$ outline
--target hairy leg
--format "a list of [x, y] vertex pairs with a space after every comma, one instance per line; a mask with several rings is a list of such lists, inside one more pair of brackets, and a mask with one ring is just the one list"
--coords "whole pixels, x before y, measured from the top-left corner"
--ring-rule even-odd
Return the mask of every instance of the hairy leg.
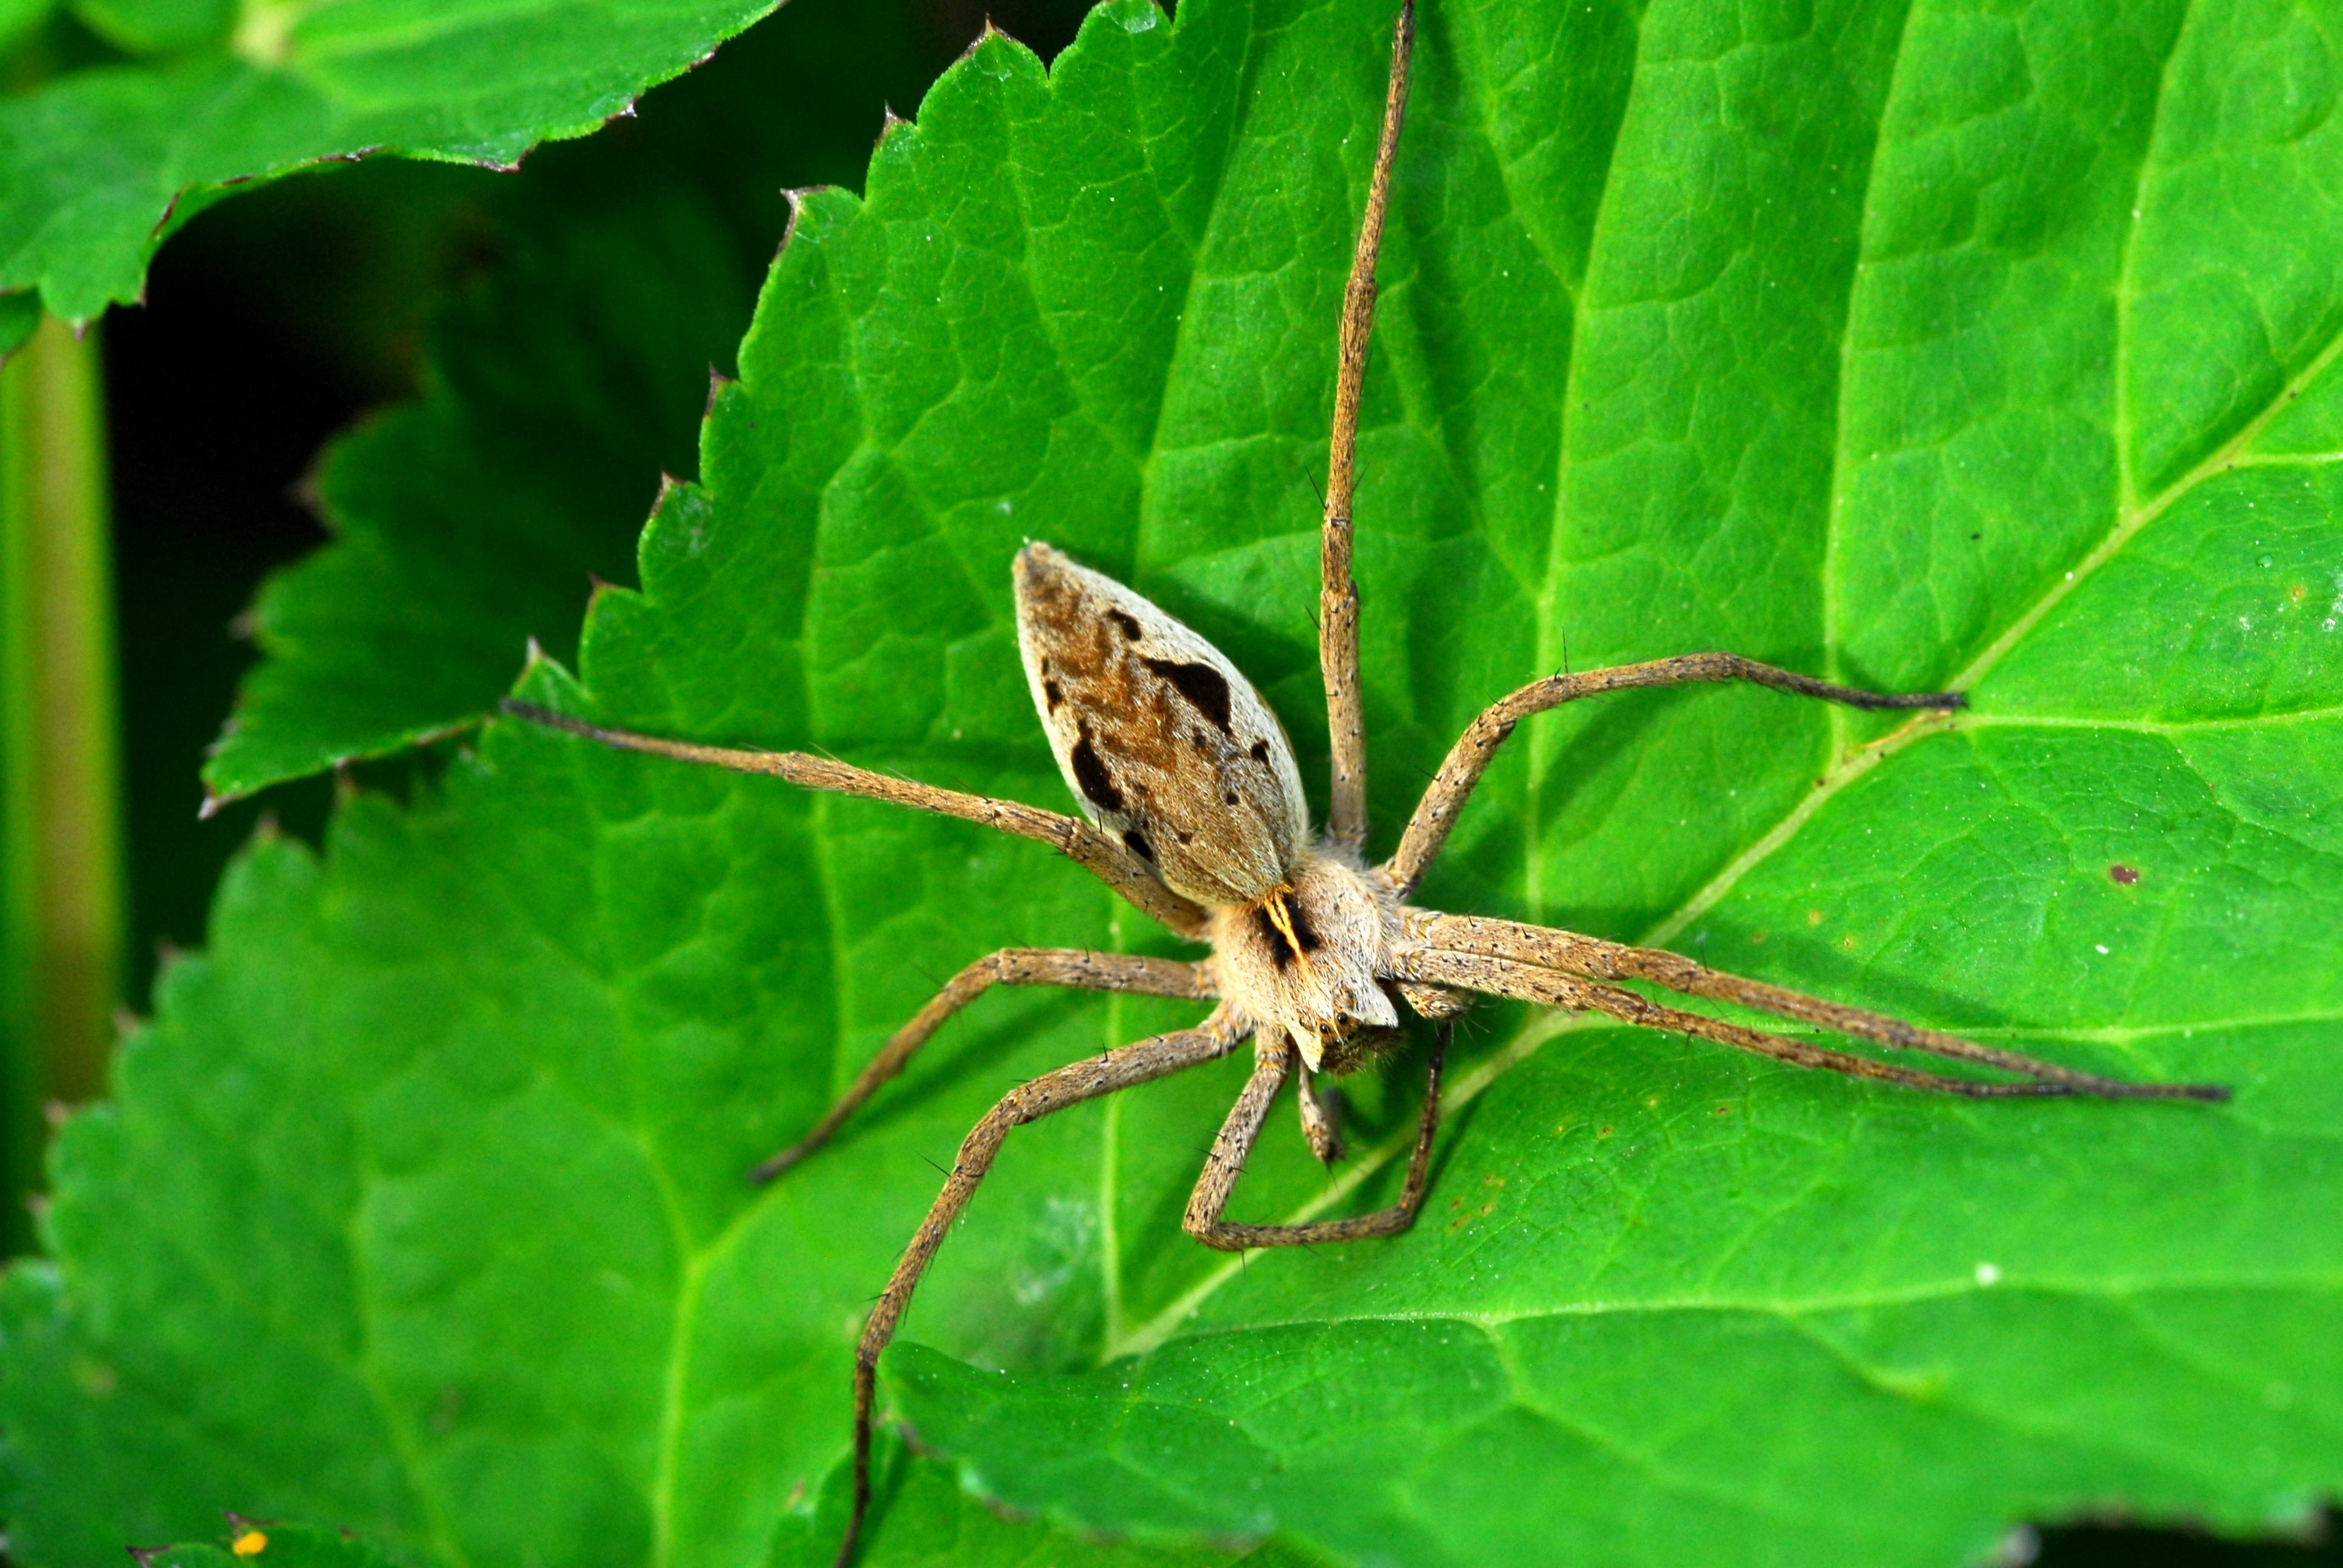
[[870, 1459], [876, 1367], [925, 1271], [958, 1216], [990, 1168], [1010, 1130], [1061, 1110], [1226, 1055], [1243, 1037], [1238, 1026], [1219, 1013], [1196, 1029], [1160, 1035], [1050, 1072], [1011, 1091], [966, 1136], [946, 1181], [867, 1321], [855, 1357], [854, 1502], [848, 1529], [836, 1560], [839, 1568], [850, 1564], [870, 1499]]
[[[2107, 1090], [2056, 1080], [2012, 1082], [1954, 1078], [1906, 1069], [1662, 1005], [1632, 991], [1576, 978], [1533, 965], [1465, 953], [1420, 950], [1403, 954], [1395, 968], [1411, 978], [1580, 1011], [1598, 1011], [1627, 1023], [1711, 1040], [1805, 1068], [1825, 1070], [1912, 1088], [1977, 1098], [2038, 1098], [2107, 1094]], [[2211, 1098], [2204, 1092], [2187, 1092], [2194, 1086], [2130, 1085], [2101, 1080], [2125, 1097]]]
[[994, 985], [1044, 986], [1205, 1000], [1212, 994], [1198, 965], [1161, 959], [1065, 949], [1004, 949], [968, 965], [893, 1036], [811, 1131], [793, 1145], [759, 1164], [749, 1175], [752, 1182], [764, 1182], [792, 1167], [826, 1143], [840, 1125], [908, 1063], [945, 1020]]
[[1358, 667], [1358, 599], [1352, 574], [1355, 447], [1361, 393], [1375, 307], [1375, 269], [1388, 205], [1390, 176], [1404, 111], [1413, 34], [1413, 0], [1406, 0], [1396, 21], [1385, 108], [1370, 187], [1346, 291], [1340, 333], [1336, 389], [1322, 536], [1321, 663], [1327, 699], [1332, 750], [1332, 780], [1328, 829], [1331, 838], [1355, 850], [1366, 832], [1363, 699]]
[[500, 709], [511, 716], [623, 749], [740, 772], [778, 777], [804, 788], [860, 797], [970, 821], [1008, 834], [1050, 844], [1098, 877], [1140, 910], [1182, 936], [1200, 937], [1204, 917], [1199, 907], [1164, 887], [1133, 852], [1083, 820], [1016, 802], [968, 794], [878, 773], [811, 754], [711, 747], [599, 726], [514, 699], [505, 699]]
[[1408, 939], [1428, 948], [1527, 963], [1594, 980], [1643, 979], [1686, 994], [1731, 1002], [1886, 1046], [1965, 1060], [2069, 1086], [2073, 1092], [2107, 1098], [2228, 1100], [2228, 1090], [2212, 1085], [2135, 1083], [2102, 1077], [1916, 1026], [1892, 1017], [1807, 996], [1797, 991], [1709, 969], [1674, 952], [1626, 946], [1564, 930], [1494, 920], [1410, 910], [1405, 916]]
[[1398, 849], [1381, 872], [1403, 898], [1411, 894], [1443, 846], [1458, 815], [1500, 746], [1523, 719], [1584, 697], [1623, 689], [1682, 684], [1745, 681], [1795, 694], [1870, 709], [1949, 709], [1966, 706], [1966, 698], [1959, 693], [1881, 694], [1833, 685], [1731, 653], [1707, 652], [1551, 677], [1523, 688], [1484, 709], [1454, 744], [1410, 820]]
[[1232, 1224], [1221, 1219], [1294, 1056], [1290, 1041], [1257, 1042], [1256, 1069], [1217, 1135], [1183, 1219], [1183, 1229], [1207, 1245], [1223, 1251], [1332, 1242], [1395, 1234], [1412, 1225], [1428, 1183], [1430, 1155], [1438, 1121], [1440, 1079], [1453, 1024], [1442, 1023], [1429, 1060], [1426, 1095], [1412, 1159], [1398, 1203], [1383, 1210], [1342, 1221], [1288, 1225]]
[[1340, 1157], [1342, 1147], [1340, 1133], [1335, 1119], [1319, 1088], [1315, 1074], [1305, 1061], [1298, 1064], [1297, 1101], [1304, 1140], [1322, 1164], [1331, 1165]]

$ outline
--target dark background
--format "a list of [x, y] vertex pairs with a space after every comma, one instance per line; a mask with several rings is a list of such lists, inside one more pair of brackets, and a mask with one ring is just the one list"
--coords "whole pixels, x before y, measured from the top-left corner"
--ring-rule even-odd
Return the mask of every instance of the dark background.
[[[587, 141], [540, 149], [518, 175], [384, 160], [292, 178], [211, 208], [161, 250], [143, 307], [117, 310], [103, 323], [113, 474], [126, 783], [133, 1006], [144, 1010], [159, 950], [203, 943], [207, 904], [224, 865], [264, 815], [316, 843], [337, 788], [329, 778], [277, 789], [200, 821], [198, 768], [256, 655], [236, 627], [263, 578], [326, 539], [305, 485], [323, 444], [372, 409], [413, 395], [426, 371], [428, 327], [444, 306], [483, 283], [563, 190], [679, 181], [706, 186], [735, 217], [747, 286], [760, 276], [785, 223], [784, 188], [824, 182], [857, 186], [887, 106], [910, 116], [928, 83], [991, 22], [1048, 59], [1071, 40], [1084, 6], [1060, 0], [796, 0], [697, 71], [646, 97], [639, 118], [618, 121]], [[2343, 1564], [2343, 1543], [2234, 1545], [2189, 1534], [2093, 1523], [2043, 1530], [2030, 1560], [2046, 1567], [2243, 1568], [2249, 1564]], [[811, 50], [835, 65], [818, 94], [780, 65]], [[429, 754], [366, 769], [368, 785], [397, 789]], [[770, 88], [795, 81], [784, 102]]]

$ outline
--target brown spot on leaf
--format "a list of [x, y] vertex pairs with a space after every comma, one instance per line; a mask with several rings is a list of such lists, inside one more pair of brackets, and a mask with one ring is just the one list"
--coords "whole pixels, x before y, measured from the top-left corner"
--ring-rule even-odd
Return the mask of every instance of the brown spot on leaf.
[[2107, 868], [2107, 874], [2110, 879], [2118, 885], [2130, 886], [2138, 882], [2141, 874], [2137, 869], [2120, 863], [2114, 863]]

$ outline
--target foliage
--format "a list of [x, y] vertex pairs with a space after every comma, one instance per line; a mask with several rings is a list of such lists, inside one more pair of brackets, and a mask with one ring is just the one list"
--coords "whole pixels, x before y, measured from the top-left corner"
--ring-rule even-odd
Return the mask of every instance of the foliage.
[[272, 579], [249, 618], [266, 662], [250, 678], [203, 774], [208, 797], [219, 802], [357, 759], [391, 755], [470, 725], [510, 685], [533, 636], [563, 658], [574, 652], [576, 618], [590, 580], [630, 581], [634, 542], [663, 472], [689, 473], [711, 377], [727, 372], [789, 209], [781, 186], [857, 178], [889, 95], [909, 103], [925, 83], [900, 6], [825, 7], [794, 6], [649, 104], [623, 139], [548, 149], [489, 208], [499, 267], [438, 322], [425, 395], [382, 415], [332, 447], [317, 478], [318, 506], [337, 541]]
[[[2337, 1081], [2343, 780], [2343, 371], [2327, 42], [2296, 16], [2233, 6], [1627, 11], [1459, 2], [1427, 8], [1369, 389], [1360, 528], [1376, 846], [1477, 706], [1541, 672], [1715, 645], [1879, 685], [1969, 689], [1960, 721], [1876, 727], [1753, 691], [1645, 693], [1529, 726], [1468, 814], [1425, 901], [1666, 942], [1724, 965], [2125, 1075], [2231, 1082], [2231, 1107], [1946, 1103], [1516, 1009], [1476, 1014], [1427, 1221], [1401, 1241], [1228, 1262], [1178, 1237], [1186, 1184], [1245, 1065], [1207, 1070], [1021, 1131], [926, 1286], [888, 1369], [892, 1400], [970, 1490], [1057, 1523], [1175, 1543], [1256, 1537], [1334, 1563], [1967, 1561], [2011, 1521], [2112, 1508], [2247, 1531], [2296, 1519], [2338, 1483]], [[14, 1271], [0, 1302], [11, 1551], [40, 1566], [207, 1529], [208, 1509], [331, 1521], [445, 1563], [818, 1562], [836, 1533], [851, 1338], [962, 1130], [1018, 1078], [1193, 1014], [1131, 999], [989, 996], [825, 1155], [759, 1191], [739, 1172], [792, 1136], [952, 968], [1009, 942], [1175, 950], [1070, 867], [971, 829], [631, 758], [500, 723], [413, 805], [353, 799], [323, 856], [264, 839], [223, 890], [211, 950], [172, 969], [107, 1107], [75, 1117], [58, 1146], [52, 1265]], [[668, 487], [640, 546], [641, 588], [598, 595], [572, 678], [541, 661], [524, 691], [663, 733], [786, 746], [1062, 807], [1015, 659], [1005, 565], [1029, 533], [1127, 578], [1228, 649], [1323, 763], [1311, 611], [1333, 318], [1377, 110], [1386, 16], [1366, 0], [1188, 0], [1177, 19], [1117, 0], [1051, 71], [1005, 39], [980, 45], [877, 150], [867, 196], [808, 196], [700, 437], [699, 483]], [[1390, 1189], [1413, 1059], [1354, 1093], [1355, 1161], [1327, 1186], [1290, 1136], [1254, 1161], [1242, 1218], [1367, 1204]], [[872, 1560], [915, 1556], [979, 1518], [931, 1465], [894, 1462]], [[1079, 1563], [1108, 1549], [1035, 1533], [1001, 1548]]]
[[[756, 0], [659, 0], [623, 8], [568, 0], [438, 0], [424, 9], [402, 0], [77, 0], [75, 17], [127, 57], [68, 72], [0, 102], [0, 290], [37, 289], [50, 312], [78, 323], [140, 295], [148, 256], [174, 227], [236, 187], [327, 160], [389, 153], [430, 159], [510, 166], [538, 141], [580, 136], [628, 109], [645, 87], [677, 75], [770, 8]], [[26, 311], [21, 303], [0, 312], [0, 352]]]
[[208, 1542], [182, 1543], [141, 1557], [141, 1568], [396, 1568], [394, 1563], [369, 1543], [340, 1533], [300, 1525], [246, 1524], [239, 1520], [227, 1534], [226, 1546]]

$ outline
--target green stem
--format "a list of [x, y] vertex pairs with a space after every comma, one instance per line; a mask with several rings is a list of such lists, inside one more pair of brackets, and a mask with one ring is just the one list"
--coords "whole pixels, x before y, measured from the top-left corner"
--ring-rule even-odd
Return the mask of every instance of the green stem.
[[86, 1100], [101, 1093], [122, 969], [124, 911], [119, 792], [120, 772], [100, 364], [94, 335], [79, 339], [51, 317], [0, 372], [0, 1245], [20, 1251], [33, 1240], [24, 1198], [39, 1190], [46, 1104]]

